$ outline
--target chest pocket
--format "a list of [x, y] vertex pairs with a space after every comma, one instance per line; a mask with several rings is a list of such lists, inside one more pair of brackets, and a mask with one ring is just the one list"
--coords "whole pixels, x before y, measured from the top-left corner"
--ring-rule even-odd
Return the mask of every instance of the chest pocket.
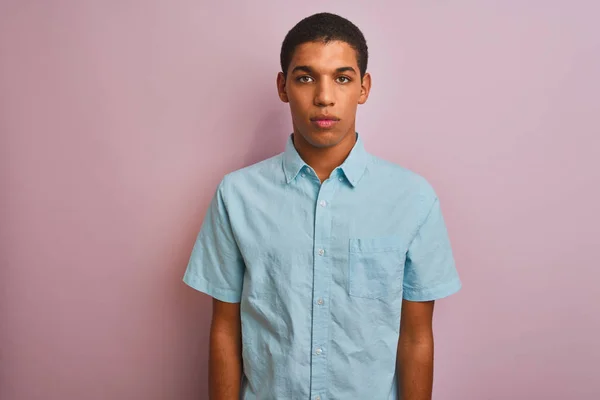
[[382, 237], [380, 238], [350, 239], [349, 246], [348, 294], [354, 297], [382, 299], [401, 293], [405, 256], [401, 240], [397, 237]]

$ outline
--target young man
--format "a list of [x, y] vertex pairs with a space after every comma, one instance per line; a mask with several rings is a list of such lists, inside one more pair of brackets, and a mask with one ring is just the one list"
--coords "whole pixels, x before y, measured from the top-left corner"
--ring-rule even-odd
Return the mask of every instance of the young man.
[[366, 71], [368, 54], [366, 42], [360, 30], [348, 20], [325, 12], [303, 19], [287, 34], [281, 49], [281, 71], [276, 80], [280, 99], [290, 105], [293, 129], [284, 153], [223, 177], [196, 241], [184, 279], [188, 285], [213, 297], [213, 314], [210, 334], [209, 387], [211, 399], [311, 399], [316, 400], [385, 399], [422, 400], [431, 398], [433, 366], [432, 302], [455, 292], [461, 287], [436, 193], [421, 176], [367, 153], [355, 128], [356, 107], [367, 101], [372, 79]]

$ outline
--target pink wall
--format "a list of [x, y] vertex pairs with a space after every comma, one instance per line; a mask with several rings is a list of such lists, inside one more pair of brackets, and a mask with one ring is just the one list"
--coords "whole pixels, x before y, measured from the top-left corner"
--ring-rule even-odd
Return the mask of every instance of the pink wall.
[[1, 400], [205, 399], [209, 299], [184, 286], [180, 279], [211, 194], [223, 174], [281, 151], [291, 127], [286, 106], [278, 101], [275, 89], [279, 47], [286, 31], [303, 16], [322, 10], [338, 12], [359, 24], [369, 41], [374, 88], [368, 104], [360, 108], [358, 127], [371, 151], [424, 174], [434, 185], [441, 196], [465, 289], [436, 307], [437, 359], [435, 398], [449, 400], [514, 399], [598, 399], [600, 270], [596, 252], [600, 244], [600, 76], [600, 7], [596, 1], [478, 1], [373, 3], [256, 1], [250, 2], [157, 1], [4, 1], [0, 3], [0, 394]]

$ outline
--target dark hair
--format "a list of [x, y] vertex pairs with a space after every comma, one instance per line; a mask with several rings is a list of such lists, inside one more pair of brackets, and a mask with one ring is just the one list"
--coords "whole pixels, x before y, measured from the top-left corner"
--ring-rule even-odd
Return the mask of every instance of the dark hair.
[[333, 41], [342, 41], [348, 44], [356, 51], [357, 61], [360, 71], [361, 79], [366, 72], [368, 59], [368, 47], [364, 36], [358, 27], [348, 20], [340, 16], [329, 13], [319, 13], [305, 18], [296, 24], [287, 34], [282, 44], [280, 56], [281, 67], [285, 77], [290, 64], [296, 47], [304, 43], [319, 41], [326, 43]]

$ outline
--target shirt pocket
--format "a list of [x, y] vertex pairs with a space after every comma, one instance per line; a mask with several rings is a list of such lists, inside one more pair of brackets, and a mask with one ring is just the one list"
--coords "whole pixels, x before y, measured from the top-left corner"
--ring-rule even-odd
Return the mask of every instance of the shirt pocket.
[[354, 297], [377, 299], [387, 298], [401, 292], [405, 255], [400, 237], [390, 237], [366, 238], [349, 239], [349, 273], [348, 294]]

